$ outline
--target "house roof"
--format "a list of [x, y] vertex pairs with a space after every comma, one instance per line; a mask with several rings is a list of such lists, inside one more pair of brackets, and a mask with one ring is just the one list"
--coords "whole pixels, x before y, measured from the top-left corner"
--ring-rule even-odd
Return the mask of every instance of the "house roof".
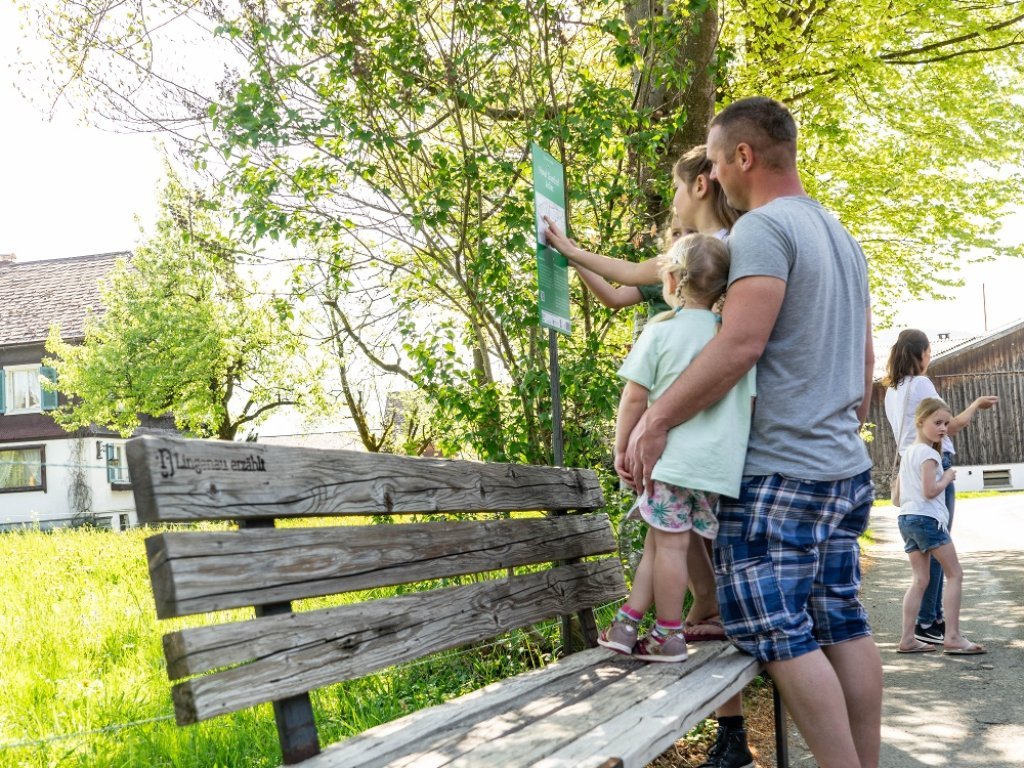
[[[1024, 330], [1024, 319], [1018, 319], [998, 328], [981, 334], [953, 336], [948, 334], [929, 335], [930, 347], [932, 353], [930, 367], [940, 363], [948, 363], [963, 353], [983, 346], [1005, 336]], [[884, 377], [891, 344], [882, 347], [876, 339], [874, 378], [877, 383]], [[891, 335], [893, 344], [895, 341], [895, 330]]]
[[939, 362], [947, 362], [965, 352], [972, 350], [996, 340], [1024, 329], [1024, 320], [1018, 319], [984, 334], [964, 338], [943, 340], [938, 347], [936, 341], [932, 341], [932, 363]]
[[76, 257], [20, 262], [0, 261], [0, 345], [30, 344], [45, 341], [53, 324], [59, 324], [64, 340], [78, 340], [84, 338], [85, 321], [88, 314], [102, 311], [99, 288], [101, 279], [110, 273], [118, 259], [131, 257], [129, 252], [114, 252]]

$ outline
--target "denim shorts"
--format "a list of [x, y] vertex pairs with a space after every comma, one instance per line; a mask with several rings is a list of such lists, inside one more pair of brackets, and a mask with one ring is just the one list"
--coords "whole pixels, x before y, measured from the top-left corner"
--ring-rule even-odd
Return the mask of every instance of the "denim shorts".
[[728, 637], [739, 647], [764, 662], [792, 659], [820, 648], [871, 634], [866, 612], [858, 596], [860, 584], [859, 537], [866, 529], [874, 496], [869, 470], [856, 476], [836, 481], [809, 481], [777, 475], [744, 477], [739, 500], [722, 497], [719, 515], [719, 533], [715, 547], [715, 568], [720, 610]]
[[904, 551], [908, 553], [916, 551], [927, 553], [952, 541], [948, 529], [942, 527], [938, 520], [929, 516], [913, 514], [898, 515], [898, 527], [905, 544]]

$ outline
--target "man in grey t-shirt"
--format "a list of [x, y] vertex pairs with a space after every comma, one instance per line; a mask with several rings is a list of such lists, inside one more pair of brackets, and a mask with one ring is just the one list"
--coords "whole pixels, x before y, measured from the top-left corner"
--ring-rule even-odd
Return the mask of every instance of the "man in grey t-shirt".
[[786, 107], [770, 99], [757, 97], [733, 103], [713, 119], [706, 148], [716, 177], [734, 208], [749, 211], [735, 225], [730, 240], [732, 266], [721, 331], [667, 392], [648, 409], [630, 439], [630, 472], [637, 485], [650, 486], [650, 472], [663, 451], [666, 431], [718, 400], [757, 362], [757, 396], [740, 499], [723, 499], [715, 557], [720, 607], [729, 639], [765, 662], [801, 732], [822, 768], [877, 768], [880, 748], [881, 662], [858, 593], [860, 582], [857, 538], [866, 527], [873, 496], [867, 451], [857, 432], [869, 405], [873, 361], [866, 265], [862, 250], [835, 218], [804, 193], [796, 165], [796, 126]]

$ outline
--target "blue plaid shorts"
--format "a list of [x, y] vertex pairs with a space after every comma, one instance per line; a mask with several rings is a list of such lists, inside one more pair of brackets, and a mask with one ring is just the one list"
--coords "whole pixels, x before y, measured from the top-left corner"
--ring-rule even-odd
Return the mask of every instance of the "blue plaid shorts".
[[739, 500], [722, 497], [714, 556], [718, 596], [726, 633], [734, 643], [763, 662], [792, 659], [826, 646], [871, 634], [866, 612], [858, 596], [861, 579], [858, 538], [866, 529], [874, 496], [869, 470], [856, 476], [838, 481], [808, 481], [776, 475], [744, 477]]

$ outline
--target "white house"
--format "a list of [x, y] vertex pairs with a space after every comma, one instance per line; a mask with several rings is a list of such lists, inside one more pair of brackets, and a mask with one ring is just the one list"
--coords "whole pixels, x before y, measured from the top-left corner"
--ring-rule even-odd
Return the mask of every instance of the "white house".
[[42, 378], [54, 379], [54, 371], [42, 365], [45, 341], [52, 325], [59, 323], [64, 340], [71, 342], [83, 340], [86, 315], [101, 312], [99, 284], [121, 258], [129, 257], [128, 253], [108, 253], [88, 256], [18, 263], [13, 255], [0, 255], [0, 530], [29, 525], [49, 528], [88, 521], [118, 529], [137, 524], [133, 497], [123, 453], [124, 439], [102, 428], [89, 428], [70, 434], [57, 425], [48, 413], [58, 406], [58, 394], [42, 389]]

